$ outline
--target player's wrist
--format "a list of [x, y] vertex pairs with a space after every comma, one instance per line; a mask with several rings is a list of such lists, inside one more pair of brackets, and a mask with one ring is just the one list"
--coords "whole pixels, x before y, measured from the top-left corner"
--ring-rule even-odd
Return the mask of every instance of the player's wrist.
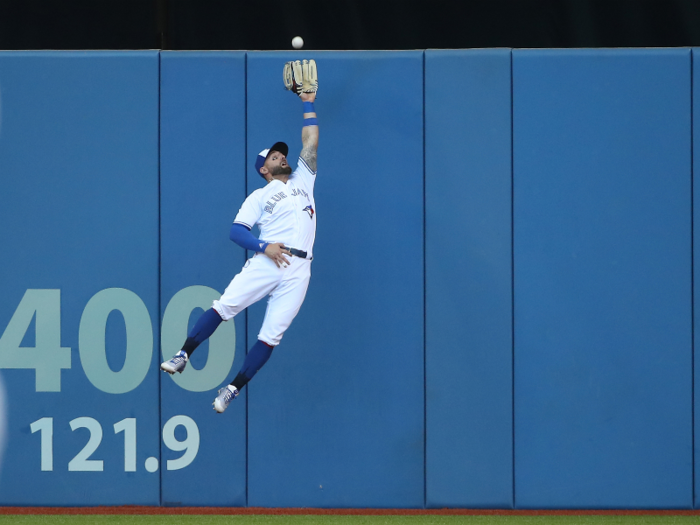
[[315, 113], [314, 103], [310, 101], [306, 101], [304, 102], [303, 103], [303, 112], [306, 113]]

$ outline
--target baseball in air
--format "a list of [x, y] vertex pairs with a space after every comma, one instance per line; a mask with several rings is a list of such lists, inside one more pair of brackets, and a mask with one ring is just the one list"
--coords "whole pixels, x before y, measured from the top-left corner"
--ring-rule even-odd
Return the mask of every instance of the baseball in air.
[[301, 49], [304, 44], [304, 40], [299, 36], [297, 36], [292, 39], [292, 45], [294, 49]]

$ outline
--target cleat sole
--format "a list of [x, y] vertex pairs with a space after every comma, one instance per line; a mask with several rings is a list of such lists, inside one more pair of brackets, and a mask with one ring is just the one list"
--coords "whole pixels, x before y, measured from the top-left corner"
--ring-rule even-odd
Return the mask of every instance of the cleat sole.
[[[172, 371], [169, 370], [161, 366], [161, 370], [171, 375], [174, 375], [175, 371]], [[183, 370], [177, 370], [176, 372], [180, 373], [181, 375], [182, 371]]]

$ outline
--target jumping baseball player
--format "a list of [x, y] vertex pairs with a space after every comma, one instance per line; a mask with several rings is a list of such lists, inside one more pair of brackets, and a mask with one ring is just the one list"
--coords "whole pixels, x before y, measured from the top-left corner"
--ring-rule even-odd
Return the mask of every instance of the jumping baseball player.
[[[189, 334], [181, 350], [171, 359], [161, 364], [161, 369], [171, 374], [183, 371], [191, 354], [205, 340], [212, 335], [221, 322], [229, 320], [249, 306], [269, 295], [265, 317], [256, 343], [251, 347], [239, 372], [230, 385], [220, 389], [213, 403], [214, 409], [219, 413], [224, 412], [230, 403], [268, 360], [303, 304], [310, 278], [310, 270], [316, 227], [315, 204], [313, 194], [317, 165], [317, 151], [319, 132], [314, 104], [318, 85], [315, 61], [286, 62], [283, 75], [286, 87], [300, 96], [303, 106], [302, 148], [296, 170], [292, 171], [287, 161], [288, 147], [284, 142], [278, 142], [258, 154], [255, 164], [256, 171], [267, 181], [267, 185], [251, 193], [242, 205], [230, 230], [230, 239], [244, 248], [255, 252], [227, 287], [223, 294], [199, 319]], [[257, 224], [260, 230], [260, 239], [255, 239], [250, 229]]]

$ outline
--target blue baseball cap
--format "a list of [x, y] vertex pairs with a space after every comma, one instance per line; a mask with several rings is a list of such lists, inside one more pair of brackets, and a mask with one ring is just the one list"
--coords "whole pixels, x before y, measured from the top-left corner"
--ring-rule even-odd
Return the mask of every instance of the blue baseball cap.
[[267, 158], [272, 151], [277, 151], [281, 153], [286, 157], [288, 153], [288, 147], [286, 143], [282, 142], [276, 142], [271, 148], [261, 151], [256, 158], [255, 167], [256, 172], [262, 177], [265, 178], [260, 172], [260, 168], [262, 168]]

